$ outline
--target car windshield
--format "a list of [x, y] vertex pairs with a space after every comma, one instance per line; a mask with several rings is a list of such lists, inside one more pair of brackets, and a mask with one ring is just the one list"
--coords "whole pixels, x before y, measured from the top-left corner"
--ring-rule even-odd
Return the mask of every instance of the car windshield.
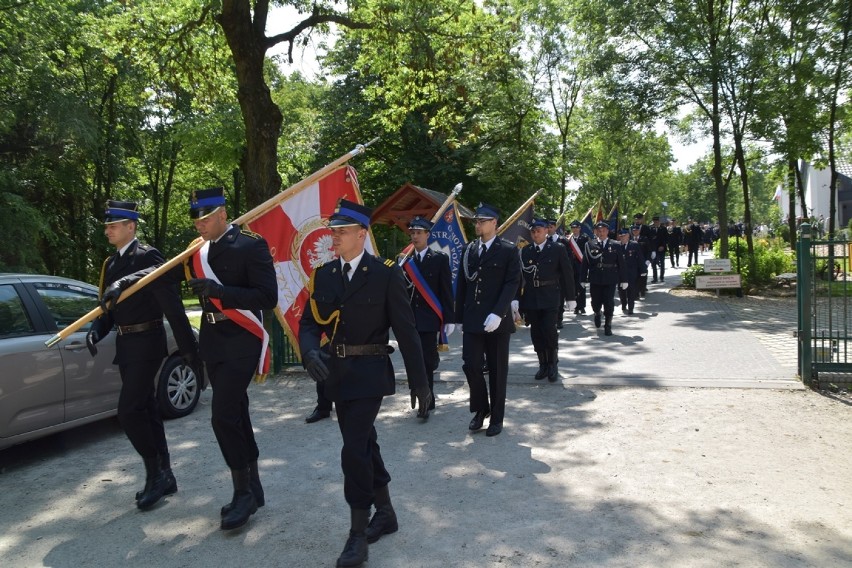
[[[63, 329], [93, 309], [97, 306], [97, 294], [79, 286], [62, 283], [48, 283], [36, 283], [35, 288], [47, 307], [59, 330]], [[87, 330], [91, 324], [87, 324], [81, 330]]]
[[13, 285], [0, 285], [0, 336], [6, 337], [28, 333], [34, 331], [33, 325], [29, 319], [19, 296]]

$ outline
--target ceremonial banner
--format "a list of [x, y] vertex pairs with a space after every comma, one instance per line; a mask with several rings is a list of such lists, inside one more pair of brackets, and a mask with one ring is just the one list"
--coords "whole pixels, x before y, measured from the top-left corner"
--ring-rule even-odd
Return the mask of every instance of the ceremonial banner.
[[[261, 216], [251, 221], [247, 226], [264, 237], [269, 245], [277, 276], [278, 288], [278, 305], [275, 312], [290, 340], [291, 345], [298, 355], [299, 322], [308, 299], [307, 284], [313, 270], [323, 264], [336, 258], [332, 245], [331, 231], [324, 222], [334, 211], [338, 202], [342, 198], [363, 204], [358, 186], [356, 170], [350, 166], [342, 166], [276, 206]], [[371, 232], [366, 243], [366, 251], [374, 255], [376, 248]]]
[[520, 212], [516, 212], [513, 222], [501, 232], [499, 233], [500, 237], [516, 244], [520, 244], [521, 238], [528, 243], [533, 241], [530, 234], [530, 228], [533, 218], [533, 207], [534, 203], [531, 199], [526, 206]]
[[455, 297], [457, 283], [463, 250], [467, 241], [455, 207], [455, 203], [452, 203], [434, 224], [430, 234], [429, 247], [449, 255], [452, 279], [453, 297]]
[[594, 234], [593, 227], [595, 223], [592, 214], [594, 207], [593, 205], [587, 212], [585, 216], [580, 220], [581, 226], [581, 233], [584, 234], [590, 238], [594, 238]]
[[619, 225], [619, 214], [618, 201], [616, 201], [609, 214], [607, 221], [611, 232], [618, 233]]

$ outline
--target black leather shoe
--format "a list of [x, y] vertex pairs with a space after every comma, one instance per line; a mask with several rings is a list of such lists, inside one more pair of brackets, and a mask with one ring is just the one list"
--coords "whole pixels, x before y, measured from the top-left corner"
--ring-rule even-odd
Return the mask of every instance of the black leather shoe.
[[547, 365], [545, 364], [540, 364], [539, 369], [536, 373], [534, 377], [535, 380], [543, 380], [547, 375]]
[[491, 423], [488, 427], [486, 431], [486, 436], [491, 437], [498, 435], [502, 432], [502, 424]]
[[377, 507], [376, 511], [373, 515], [365, 532], [367, 543], [372, 544], [376, 542], [384, 535], [388, 535], [398, 531], [398, 523], [394, 509], [390, 506], [385, 507]]
[[601, 314], [597, 311], [594, 316], [594, 323], [596, 328], [599, 328], [601, 325]]
[[556, 328], [560, 330], [563, 329], [564, 325], [562, 321], [558, 321]]
[[326, 418], [330, 417], [330, 411], [321, 411], [317, 406], [309, 416], [305, 418], [306, 423], [314, 423]]
[[336, 563], [336, 568], [341, 568], [358, 567], [368, 560], [368, 546], [367, 539], [364, 533], [357, 534], [350, 531], [350, 535], [346, 543], [343, 551]]
[[558, 366], [555, 362], [548, 365], [547, 373], [547, 377], [549, 382], [554, 383], [558, 380]]
[[613, 334], [610, 326], [605, 326], [605, 335], [608, 336], [612, 336]]
[[491, 412], [481, 411], [476, 412], [469, 425], [469, 430], [475, 431], [480, 429], [483, 427], [484, 419], [489, 416]]

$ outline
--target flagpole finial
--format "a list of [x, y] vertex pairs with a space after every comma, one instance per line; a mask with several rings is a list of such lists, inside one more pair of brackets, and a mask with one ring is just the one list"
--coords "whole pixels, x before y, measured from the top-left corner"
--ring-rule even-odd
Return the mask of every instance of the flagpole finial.
[[458, 195], [461, 191], [463, 186], [462, 182], [458, 182], [454, 187], [451, 193], [454, 196]]

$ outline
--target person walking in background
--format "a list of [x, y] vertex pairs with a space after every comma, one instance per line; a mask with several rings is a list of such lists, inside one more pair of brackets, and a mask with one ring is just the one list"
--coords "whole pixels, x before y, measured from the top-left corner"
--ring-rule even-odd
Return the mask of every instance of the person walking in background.
[[452, 280], [449, 256], [428, 246], [428, 242], [432, 225], [430, 221], [418, 216], [409, 221], [408, 230], [414, 250], [412, 255], [406, 262], [414, 264], [405, 268], [406, 272], [411, 271], [410, 301], [421, 344], [429, 387], [432, 397], [432, 404], [423, 413], [424, 418], [429, 416], [429, 411], [435, 409], [434, 372], [440, 363], [439, 348], [439, 336], [443, 334], [444, 340], [454, 332], [454, 299], [452, 289]]
[[[511, 315], [511, 302], [515, 297], [521, 281], [520, 261], [515, 245], [499, 238], [497, 234], [498, 208], [487, 204], [479, 204], [475, 213], [477, 239], [468, 244], [463, 252], [462, 271], [457, 285], [455, 321], [461, 324], [463, 335], [463, 367], [470, 390], [470, 411], [475, 414], [468, 426], [471, 431], [481, 430], [486, 418], [491, 416], [486, 436], [497, 436], [503, 431], [508, 368], [510, 334], [516, 331]], [[483, 354], [487, 354], [489, 380], [487, 387], [482, 368]]]
[[[539, 381], [545, 378], [554, 383], [558, 377], [558, 332], [556, 324], [561, 298], [560, 282], [566, 282], [565, 296], [569, 298], [575, 297], [573, 268], [567, 250], [561, 245], [547, 238], [546, 220], [534, 219], [531, 225], [531, 235], [533, 242], [522, 249], [521, 258], [523, 284], [518, 296], [519, 300], [512, 300], [512, 309], [516, 321], [522, 315], [530, 326], [530, 335], [539, 363], [539, 369], [534, 378]], [[568, 300], [568, 309], [573, 310], [577, 304], [574, 300]]]
[[620, 244], [608, 239], [609, 225], [603, 221], [599, 221], [594, 227], [596, 239], [587, 243], [584, 255], [583, 276], [582, 281], [589, 283], [592, 308], [594, 312], [594, 324], [599, 329], [601, 325], [601, 313], [603, 309], [605, 335], [609, 336], [613, 334], [611, 327], [614, 308], [614, 297], [616, 285], [625, 291], [628, 287], [628, 283], [624, 263], [623, 249]]
[[647, 276], [647, 265], [642, 252], [641, 248], [637, 242], [631, 239], [630, 230], [626, 228], [622, 228], [619, 232], [619, 241], [624, 249], [624, 260], [626, 279], [628, 285], [626, 289], [622, 288], [618, 290], [622, 312], [632, 316], [634, 312], [635, 303], [637, 295], [636, 292], [638, 288], [637, 283], [640, 277]]

